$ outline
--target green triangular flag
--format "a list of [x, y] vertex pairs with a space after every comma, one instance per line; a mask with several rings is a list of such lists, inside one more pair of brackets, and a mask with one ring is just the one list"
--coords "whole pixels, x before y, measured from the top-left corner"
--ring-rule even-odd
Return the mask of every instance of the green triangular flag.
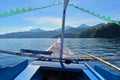
[[113, 23], [119, 24], [119, 22], [114, 20]]
[[102, 20], [103, 19], [107, 18], [105, 16], [101, 16]]
[[95, 14], [95, 16], [96, 16], [100, 18], [102, 17], [98, 14]]
[[117, 24], [120, 25], [120, 23]]
[[95, 15], [95, 12], [93, 11], [89, 13], [91, 13], [91, 14]]
[[[74, 6], [74, 4], [72, 3], [68, 4], [71, 6]], [[62, 4], [62, 3], [61, 2], [61, 4]]]
[[8, 16], [8, 12], [4, 12], [3, 16]]
[[13, 15], [15, 13], [13, 9], [10, 10], [10, 15]]
[[62, 4], [62, 2], [58, 1], [58, 4]]
[[0, 17], [4, 16], [2, 15], [4, 14], [0, 13]]
[[84, 10], [84, 8], [79, 8], [82, 10]]
[[30, 7], [28, 7], [28, 11], [31, 11], [33, 9]]
[[90, 11], [87, 9], [88, 10], [84, 10], [89, 13]]
[[37, 10], [36, 6], [35, 8], [34, 6], [34, 10]]
[[26, 12], [26, 9], [24, 8], [23, 7], [22, 12]]
[[16, 13], [20, 13], [20, 11], [18, 7], [15, 12]]
[[108, 21], [112, 21], [110, 17], [107, 17], [106, 20]]

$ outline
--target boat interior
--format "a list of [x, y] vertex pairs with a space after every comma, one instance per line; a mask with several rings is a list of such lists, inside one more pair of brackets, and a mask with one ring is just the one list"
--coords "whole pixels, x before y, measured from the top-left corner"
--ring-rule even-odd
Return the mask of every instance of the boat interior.
[[33, 74], [35, 75], [30, 79], [33, 80], [90, 80], [90, 78], [81, 70], [76, 70], [66, 69], [60, 68], [62, 69], [58, 68], [54, 68], [46, 67], [42, 67], [35, 73], [37, 74]]

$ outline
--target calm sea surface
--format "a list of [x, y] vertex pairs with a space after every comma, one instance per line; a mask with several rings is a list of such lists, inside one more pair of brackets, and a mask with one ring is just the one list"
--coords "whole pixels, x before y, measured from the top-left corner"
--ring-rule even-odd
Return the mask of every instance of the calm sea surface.
[[[75, 50], [80, 50], [86, 52], [88, 52], [97, 56], [112, 56], [110, 55], [116, 56], [120, 56], [120, 39], [106, 39], [90, 38], [66, 38], [65, 41], [65, 45], [72, 50], [75, 54], [75, 56], [85, 56], [83, 55], [78, 54], [80, 53], [75, 52]], [[14, 39], [0, 39], [0, 50], [18, 51], [19, 53], [20, 49], [28, 49], [41, 50], [45, 50], [53, 44], [57, 39], [58, 38], [32, 38], [24, 39], [26, 38], [21, 39], [17, 39], [18, 38]], [[120, 60], [116, 61], [108, 61], [110, 62], [119, 67], [120, 67]], [[2, 54], [0, 54], [1, 57], [1, 55], [5, 57], [3, 58], [7, 58], [7, 55], [6, 57]]]

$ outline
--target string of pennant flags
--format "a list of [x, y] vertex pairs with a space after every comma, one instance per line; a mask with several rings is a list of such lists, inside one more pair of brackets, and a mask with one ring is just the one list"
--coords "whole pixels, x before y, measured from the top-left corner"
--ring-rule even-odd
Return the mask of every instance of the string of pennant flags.
[[4, 13], [0, 13], [0, 18], [5, 17], [6, 17], [18, 14], [32, 11], [43, 9], [55, 6], [61, 5], [63, 3], [59, 2], [58, 3], [54, 3], [50, 5], [48, 5], [38, 8], [34, 7], [33, 9], [32, 7], [24, 8], [20, 9], [18, 8], [15, 10], [12, 9], [8, 12], [5, 11]]
[[[35, 8], [31, 7], [25, 8], [20, 9], [18, 8], [15, 10], [12, 9], [8, 12], [5, 11], [4, 13], [0, 13], [0, 18], [5, 17], [11, 16], [14, 15], [23, 13], [33, 11], [47, 8], [60, 5], [64, 4], [61, 2], [57, 2], [59, 3], [54, 3], [50, 5], [47, 5], [39, 8], [33, 7]], [[114, 23], [120, 25], [120, 22], [116, 20], [114, 20], [110, 17], [103, 16], [94, 12], [95, 11], [89, 11], [91, 10], [80, 7], [77, 6], [72, 3], [71, 3], [68, 5], [82, 11], [92, 15], [101, 19], [107, 21], [111, 23]]]
[[90, 14], [103, 20], [105, 20], [111, 23], [114, 23], [120, 25], [120, 22], [115, 20], [114, 20], [110, 17], [103, 16], [94, 12], [95, 11], [90, 11], [89, 9], [85, 9], [81, 7], [79, 7], [71, 3], [71, 4], [68, 5], [71, 6], [82, 11]]

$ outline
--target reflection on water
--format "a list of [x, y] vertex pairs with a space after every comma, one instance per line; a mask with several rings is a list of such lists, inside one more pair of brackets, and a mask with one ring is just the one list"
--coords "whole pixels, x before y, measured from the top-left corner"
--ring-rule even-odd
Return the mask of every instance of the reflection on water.
[[[75, 52], [75, 50], [80, 50], [86, 52], [88, 52], [97, 56], [109, 56], [113, 55], [116, 56], [120, 56], [120, 39], [108, 39], [92, 38], [69, 38], [65, 39], [65, 45], [69, 47], [77, 56], [84, 56], [79, 54], [80, 53]], [[0, 49], [3, 50], [18, 51], [21, 49], [28, 49], [41, 50], [45, 50], [54, 43], [57, 39], [55, 38], [41, 38], [33, 39], [35, 38], [31, 38], [29, 39], [0, 39]], [[120, 60], [118, 61], [110, 61], [113, 63], [118, 66], [120, 66]]]

